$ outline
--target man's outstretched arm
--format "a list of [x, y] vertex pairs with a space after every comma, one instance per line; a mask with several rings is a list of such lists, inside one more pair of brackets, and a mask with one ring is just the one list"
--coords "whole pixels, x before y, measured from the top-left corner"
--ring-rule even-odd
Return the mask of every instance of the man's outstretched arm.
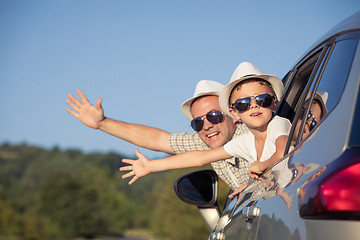
[[100, 130], [141, 147], [156, 151], [159, 151], [170, 154], [174, 154], [170, 147], [169, 140], [170, 133], [157, 128], [136, 124], [128, 123], [111, 119], [104, 116], [104, 111], [101, 104], [102, 100], [101, 98], [97, 100], [95, 106], [91, 104], [81, 90], [77, 89], [80, 100], [73, 96], [72, 94], [68, 94], [68, 99], [66, 101], [72, 109], [68, 108], [67, 111], [72, 115], [78, 119], [85, 125], [91, 128]]

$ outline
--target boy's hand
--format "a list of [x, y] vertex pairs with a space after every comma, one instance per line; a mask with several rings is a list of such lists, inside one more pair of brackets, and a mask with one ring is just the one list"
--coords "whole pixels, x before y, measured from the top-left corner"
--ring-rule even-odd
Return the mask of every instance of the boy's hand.
[[68, 108], [67, 111], [72, 115], [77, 118], [84, 124], [87, 126], [92, 128], [97, 129], [99, 128], [99, 124], [105, 119], [103, 109], [101, 105], [102, 101], [102, 98], [98, 99], [95, 106], [91, 105], [91, 104], [86, 97], [81, 91], [82, 90], [78, 89], [76, 91], [80, 97], [81, 101], [76, 98], [71, 94], [68, 94], [69, 99], [66, 99], [66, 103], [73, 108], [73, 110]]
[[129, 182], [129, 186], [130, 185], [135, 182], [135, 181], [141, 177], [148, 175], [148, 174], [152, 172], [150, 171], [148, 165], [150, 161], [136, 149], [135, 151], [136, 155], [139, 159], [137, 160], [127, 159], [123, 159], [122, 162], [130, 164], [131, 165], [119, 168], [119, 171], [130, 171], [121, 177], [124, 179], [129, 177], [134, 176]]
[[263, 162], [258, 161], [254, 161], [256, 162], [253, 162], [249, 168], [248, 172], [251, 177], [258, 180], [260, 175], [262, 174], [264, 170], [265, 170], [263, 164], [264, 166]]

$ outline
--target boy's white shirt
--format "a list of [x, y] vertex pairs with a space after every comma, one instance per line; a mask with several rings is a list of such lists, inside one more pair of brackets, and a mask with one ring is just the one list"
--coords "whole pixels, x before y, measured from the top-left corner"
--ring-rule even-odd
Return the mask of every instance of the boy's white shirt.
[[[274, 116], [268, 125], [267, 131], [267, 135], [260, 161], [266, 161], [274, 154], [276, 150], [276, 146], [275, 142], [278, 137], [284, 135], [289, 135], [291, 124], [289, 120], [285, 118], [277, 116]], [[230, 141], [224, 145], [224, 150], [229, 154], [233, 156], [243, 158], [248, 161], [252, 163], [257, 160], [257, 155], [255, 147], [255, 139], [253, 134], [249, 131], [250, 132], [245, 133], [234, 138]]]

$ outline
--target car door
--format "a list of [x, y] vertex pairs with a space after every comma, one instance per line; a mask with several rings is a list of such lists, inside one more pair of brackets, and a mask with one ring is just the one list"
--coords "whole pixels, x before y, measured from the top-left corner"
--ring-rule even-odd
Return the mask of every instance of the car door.
[[[314, 179], [322, 177], [332, 168], [330, 175], [334, 173], [339, 166], [349, 159], [345, 157], [348, 142], [350, 129], [353, 123], [353, 113], [359, 88], [359, 32], [353, 32], [334, 36], [311, 51], [292, 69], [286, 80], [286, 84], [284, 98], [279, 107], [278, 114], [291, 120], [292, 126], [287, 147], [287, 155], [264, 176], [264, 181], [268, 181], [267, 192], [276, 191], [275, 196], [266, 199], [262, 209], [260, 221], [258, 226], [257, 239], [346, 239], [350, 239], [359, 234], [360, 224], [352, 219], [359, 219], [357, 209], [353, 212], [338, 211], [334, 214], [327, 212], [323, 209], [315, 209], [322, 199], [318, 198], [319, 184]], [[325, 114], [317, 120], [312, 115], [311, 110], [317, 95], [326, 94], [325, 104]], [[305, 130], [312, 124], [314, 125], [311, 133]], [[357, 204], [359, 200], [355, 198], [353, 204]]]
[[257, 239], [257, 233], [259, 228], [259, 224], [262, 210], [265, 202], [264, 198], [264, 193], [265, 187], [264, 183], [257, 181], [251, 181], [251, 179], [247, 188], [243, 193], [239, 202], [236, 197], [231, 200], [229, 199], [225, 206], [225, 208], [222, 213], [222, 217], [219, 222], [214, 231], [211, 239], [224, 239], [228, 240], [243, 239]]

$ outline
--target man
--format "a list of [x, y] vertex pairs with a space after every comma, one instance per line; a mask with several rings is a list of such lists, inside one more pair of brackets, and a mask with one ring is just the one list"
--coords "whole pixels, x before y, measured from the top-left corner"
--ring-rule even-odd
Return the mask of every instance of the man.
[[[219, 103], [219, 93], [223, 86], [222, 84], [212, 81], [206, 80], [201, 80], [197, 85], [193, 97], [183, 103], [181, 109], [186, 118], [192, 121], [192, 126], [198, 133], [188, 133], [172, 134], [157, 128], [115, 120], [105, 117], [103, 109], [101, 105], [102, 99], [98, 99], [95, 106], [91, 105], [85, 95], [77, 88], [77, 93], [79, 94], [81, 101], [76, 98], [72, 95], [68, 94], [67, 102], [74, 110], [66, 109], [70, 114], [77, 118], [84, 124], [89, 127], [100, 130], [141, 147], [156, 151], [159, 151], [173, 155], [192, 150], [205, 150], [211, 148], [215, 148], [223, 145], [235, 136], [248, 130], [243, 124], [236, 123], [235, 120], [222, 113]], [[249, 176], [247, 171], [250, 165], [247, 161], [233, 157], [232, 158], [215, 162], [211, 164], [217, 174], [232, 190], [236, 190], [244, 183], [248, 181]], [[232, 77], [244, 76], [256, 72], [256, 73], [261, 71], [251, 64], [242, 64], [237, 68]]]

